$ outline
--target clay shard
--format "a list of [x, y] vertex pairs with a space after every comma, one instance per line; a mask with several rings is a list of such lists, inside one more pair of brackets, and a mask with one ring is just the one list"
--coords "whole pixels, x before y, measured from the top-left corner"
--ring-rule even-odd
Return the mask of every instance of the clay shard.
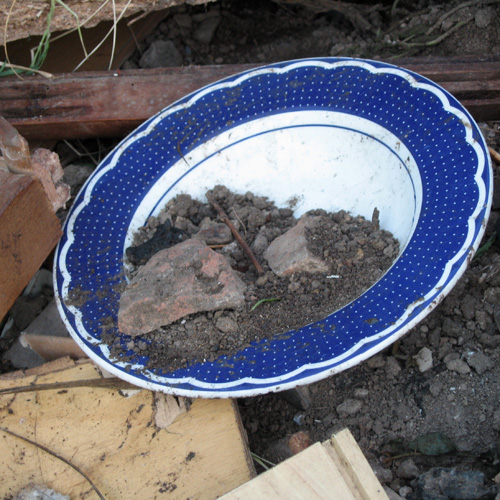
[[280, 276], [286, 276], [301, 272], [307, 272], [311, 273], [322, 272], [327, 272], [328, 268], [327, 264], [317, 256], [313, 255], [307, 246], [306, 229], [321, 223], [321, 216], [311, 216], [303, 215], [296, 225], [285, 233], [274, 240], [265, 251], [264, 256], [273, 272]]
[[159, 252], [151, 258], [147, 264], [140, 269], [120, 298], [118, 325], [120, 331], [131, 336], [141, 335], [171, 323], [185, 316], [199, 312], [238, 308], [244, 305], [246, 287], [235, 270], [231, 268], [227, 259], [209, 248], [202, 240], [190, 239]]
[[44, 190], [51, 204], [54, 211], [64, 207], [66, 203], [70, 198], [71, 194], [71, 190], [69, 186], [63, 182], [63, 178], [64, 172], [61, 166], [57, 153], [48, 150], [44, 148], [38, 148], [33, 153], [31, 159], [31, 166], [33, 175], [35, 175], [41, 183]]

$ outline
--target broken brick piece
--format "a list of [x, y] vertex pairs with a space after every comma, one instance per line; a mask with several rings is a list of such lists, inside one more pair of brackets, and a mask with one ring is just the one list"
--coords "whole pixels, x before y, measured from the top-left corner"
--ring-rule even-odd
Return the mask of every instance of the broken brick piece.
[[265, 454], [266, 458], [273, 463], [278, 463], [297, 454], [308, 447], [312, 444], [312, 440], [308, 432], [303, 431], [299, 431], [289, 436], [278, 440], [274, 442], [266, 449]]
[[120, 298], [118, 318], [118, 326], [121, 332], [134, 336], [146, 333], [173, 322], [185, 316], [199, 312], [238, 308], [243, 306], [245, 302], [244, 295], [246, 287], [236, 272], [230, 266], [226, 258], [207, 247], [203, 241], [196, 239], [189, 239], [170, 248], [161, 251], [154, 255], [145, 266], [140, 269]]
[[31, 159], [31, 173], [36, 176], [41, 183], [44, 190], [51, 204], [54, 212], [63, 207], [70, 198], [70, 187], [62, 181], [64, 173], [57, 154], [46, 149], [42, 148], [38, 148], [33, 153]]
[[307, 246], [306, 229], [320, 223], [322, 218], [319, 216], [312, 217], [306, 215], [301, 217], [297, 224], [282, 235], [273, 240], [263, 255], [274, 273], [280, 276], [288, 276], [295, 273], [304, 272], [314, 273], [317, 272], [326, 272], [328, 268], [327, 264], [317, 256], [313, 255]]

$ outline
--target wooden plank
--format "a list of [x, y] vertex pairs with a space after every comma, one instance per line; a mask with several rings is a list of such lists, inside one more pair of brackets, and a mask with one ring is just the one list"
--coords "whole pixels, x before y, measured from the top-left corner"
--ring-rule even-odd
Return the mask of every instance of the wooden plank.
[[14, 302], [53, 249], [62, 234], [60, 224], [50, 205], [46, 195], [40, 183], [33, 176], [13, 174], [0, 170], [0, 317], [1, 321]]
[[60, 75], [50, 80], [31, 77], [21, 81], [9, 78], [0, 81], [0, 114], [9, 120], [26, 139], [75, 138], [112, 136], [123, 136], [160, 110], [185, 95], [219, 79], [249, 68], [245, 64], [224, 66], [184, 67], [144, 70], [86, 73]]
[[360, 499], [350, 489], [344, 480], [340, 472], [329, 457], [328, 453], [320, 443], [316, 443], [300, 453], [264, 473], [254, 480], [241, 486], [230, 493], [222, 497], [223, 500], [252, 500], [260, 498], [295, 500], [333, 500], [337, 499], [348, 500], [355, 500]]
[[332, 437], [332, 441], [321, 444], [317, 443], [222, 497], [221, 500], [252, 500], [258, 498], [268, 498], [288, 500], [388, 500], [386, 493], [377, 479], [349, 430], [345, 429]]
[[[38, 77], [28, 77], [23, 80], [5, 78], [0, 81], [0, 114], [7, 118], [27, 139], [76, 138], [112, 136], [123, 136], [160, 110], [183, 96], [217, 80], [256, 67], [255, 65], [232, 65], [170, 68], [58, 75], [49, 80]], [[400, 65], [428, 77], [448, 90], [469, 110], [476, 120], [490, 120], [500, 118], [500, 59], [481, 61], [466, 59], [455, 60], [451, 59], [425, 61], [426, 60], [397, 61]]]
[[[125, 397], [117, 389], [81, 387], [61, 390], [49, 390], [0, 395], [0, 492], [9, 497], [30, 483], [44, 485], [72, 498], [96, 498], [95, 494], [86, 480], [66, 464], [32, 445], [2, 431], [5, 428], [42, 444], [65, 458], [85, 472], [107, 500], [119, 499], [156, 498], [181, 499], [189, 498], [214, 499], [252, 478], [254, 474], [247, 447], [242, 435], [237, 407], [232, 400], [194, 400], [188, 411], [181, 414], [166, 428], [157, 428], [155, 421], [155, 393], [140, 389]], [[52, 372], [8, 380], [0, 379], [0, 389], [36, 384], [95, 379], [100, 377], [93, 364], [85, 362]]]
[[73, 338], [49, 335], [43, 335], [22, 333], [20, 336], [20, 341], [22, 346], [30, 348], [44, 360], [47, 361], [51, 361], [66, 356], [70, 356], [75, 359], [84, 358], [87, 356], [78, 345]]
[[325, 443], [325, 447], [329, 450], [331, 454], [336, 454], [342, 462], [343, 468], [353, 481], [363, 500], [386, 500], [387, 496], [376, 476], [350, 432], [345, 429], [333, 435], [330, 442]]
[[475, 81], [487, 79], [498, 80], [500, 77], [500, 59], [495, 57], [463, 56], [465, 57], [420, 57], [406, 58], [392, 61], [393, 64], [409, 69], [441, 84], [447, 81]]

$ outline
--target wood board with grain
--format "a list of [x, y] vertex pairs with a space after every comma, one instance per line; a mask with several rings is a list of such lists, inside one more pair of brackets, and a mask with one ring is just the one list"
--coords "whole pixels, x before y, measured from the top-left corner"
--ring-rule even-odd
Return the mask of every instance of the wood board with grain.
[[[55, 75], [52, 79], [34, 76], [20, 80], [13, 77], [5, 78], [0, 81], [0, 114], [9, 120], [27, 139], [62, 139], [113, 136], [122, 137], [159, 111], [185, 95], [225, 77], [253, 68], [257, 65], [246, 64], [242, 65], [200, 66]], [[433, 59], [419, 58], [397, 61], [398, 65], [429, 78], [453, 94], [477, 121], [500, 119], [500, 58], [460, 58]]]
[[59, 221], [54, 213], [40, 182], [32, 176], [15, 174], [0, 170], [0, 321], [4, 317], [14, 302], [43, 263], [57, 243], [62, 233]]
[[[145, 499], [214, 499], [252, 478], [254, 474], [235, 401], [229, 400], [193, 400], [188, 410], [182, 409], [183, 402], [171, 396], [170, 404], [179, 408], [178, 414], [166, 428], [157, 428], [155, 393], [145, 390], [135, 390], [124, 393], [115, 388], [83, 386], [24, 392], [13, 394], [0, 394], [0, 491], [2, 498], [14, 495], [28, 484], [44, 485], [73, 499], [88, 499], [99, 498], [87, 480], [64, 462], [2, 430], [7, 429], [36, 441], [62, 456], [81, 469], [92, 481], [106, 500]], [[73, 381], [101, 380], [101, 376], [91, 362], [58, 361], [53, 365], [59, 367], [46, 373], [36, 373], [13, 379], [0, 378], [0, 390], [33, 384], [59, 383]]]
[[348, 429], [344, 429], [332, 436], [331, 440], [313, 445], [225, 495], [220, 500], [249, 500], [270, 498], [277, 500], [388, 500], [388, 497], [356, 442]]

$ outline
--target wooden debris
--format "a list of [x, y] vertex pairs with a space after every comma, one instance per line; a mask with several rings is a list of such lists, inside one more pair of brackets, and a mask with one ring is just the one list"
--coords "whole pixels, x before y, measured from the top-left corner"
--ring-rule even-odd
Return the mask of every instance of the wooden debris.
[[[25, 386], [10, 387], [5, 389], [0, 389], [0, 395], [28, 392], [53, 391], [58, 390], [58, 391], [83, 387], [92, 388], [105, 388], [131, 391], [138, 387], [116, 377], [110, 377], [108, 378], [101, 378], [48, 383], [35, 383]], [[73, 366], [73, 363], [69, 357], [59, 358], [53, 362], [69, 361], [69, 364], [63, 367]], [[4, 380], [21, 378], [18, 376], [4, 376]], [[25, 374], [32, 374], [28, 369]], [[37, 367], [45, 367], [45, 364]], [[10, 372], [18, 374], [20, 372]]]
[[172, 395], [160, 393], [156, 393], [155, 400], [156, 407], [154, 417], [156, 426], [161, 429], [166, 429], [181, 415], [187, 412], [190, 404], [186, 404], [186, 398], [178, 397]]
[[[257, 65], [233, 65], [171, 68], [87, 73], [58, 75], [50, 81], [33, 75], [21, 81], [11, 76], [0, 81], [0, 113], [5, 117], [28, 139], [59, 139], [114, 136], [124, 136], [157, 112], [178, 99], [212, 82], [256, 66]], [[431, 79], [452, 93], [479, 122], [500, 118], [500, 78], [499, 59], [464, 58], [430, 59], [426, 58], [399, 60], [395, 63]]]
[[492, 159], [498, 164], [500, 165], [500, 153], [499, 153], [495, 150], [493, 148], [489, 147], [488, 149]]
[[330, 441], [325, 447], [340, 470], [346, 483], [352, 482], [351, 490], [355, 488], [359, 491], [359, 499], [368, 500], [387, 499], [387, 496], [381, 485], [354, 438], [347, 428], [333, 435]]
[[[106, 500], [92, 481], [79, 467], [75, 465], [69, 460], [60, 455], [52, 450], [46, 446], [39, 443], [31, 439], [14, 432], [4, 427], [0, 427], [0, 432], [2, 432], [15, 437], [38, 448], [48, 454], [63, 462], [74, 470], [87, 480], [91, 487], [101, 500]], [[24, 487], [21, 491], [25, 491]]]
[[0, 113], [12, 123], [26, 139], [42, 138], [59, 140], [73, 138], [100, 137], [116, 137], [125, 135], [170, 103], [199, 88], [231, 74], [253, 67], [248, 65], [230, 65], [224, 66], [189, 67], [69, 74], [59, 75], [50, 80], [37, 77], [26, 77], [21, 81], [12, 76], [0, 80]]
[[0, 254], [0, 266], [2, 270], [0, 278], [0, 320], [1, 320], [52, 250], [62, 234], [58, 218], [55, 215], [55, 211], [64, 206], [70, 195], [70, 187], [62, 182], [63, 172], [57, 154], [42, 148], [37, 149], [31, 156], [27, 140], [4, 118], [0, 115], [0, 149], [2, 153], [0, 173], [0, 241], [2, 250]]
[[86, 355], [74, 340], [70, 337], [64, 337], [48, 335], [36, 335], [25, 333], [20, 334], [20, 342], [25, 347], [27, 346], [37, 353], [42, 358], [46, 361], [51, 361], [64, 356], [69, 356], [75, 359], [88, 357]]
[[[130, 397], [123, 397], [116, 388], [83, 386], [64, 389], [58, 387], [51, 390], [25, 392], [14, 394], [0, 394], [0, 427], [32, 440], [64, 458], [83, 471], [107, 500], [144, 498], [195, 499], [214, 499], [252, 478], [254, 473], [235, 403], [230, 400], [196, 400], [166, 428], [157, 428], [154, 416], [154, 393], [146, 390], [135, 391]], [[0, 430], [0, 467], [2, 479], [2, 493], [7, 496], [13, 496], [29, 483], [40, 484], [73, 498], [92, 498], [95, 493], [86, 479], [64, 462], [30, 444]], [[31, 372], [39, 374], [10, 378], [0, 377], [0, 390], [35, 384], [48, 384], [95, 380], [102, 380], [91, 362], [73, 363], [66, 358], [54, 364], [48, 363]]]
[[332, 436], [331, 440], [321, 444], [317, 443], [307, 448], [296, 455], [222, 497], [221, 500], [253, 500], [257, 498], [268, 498], [288, 500], [389, 500], [386, 494], [349, 430], [345, 429]]
[[30, 175], [22, 175], [14, 174], [0, 170], [0, 240], [2, 248], [0, 255], [0, 320], [2, 319], [33, 276], [43, 263], [56, 244], [62, 234], [60, 224], [49, 203], [45, 193], [39, 181]]

